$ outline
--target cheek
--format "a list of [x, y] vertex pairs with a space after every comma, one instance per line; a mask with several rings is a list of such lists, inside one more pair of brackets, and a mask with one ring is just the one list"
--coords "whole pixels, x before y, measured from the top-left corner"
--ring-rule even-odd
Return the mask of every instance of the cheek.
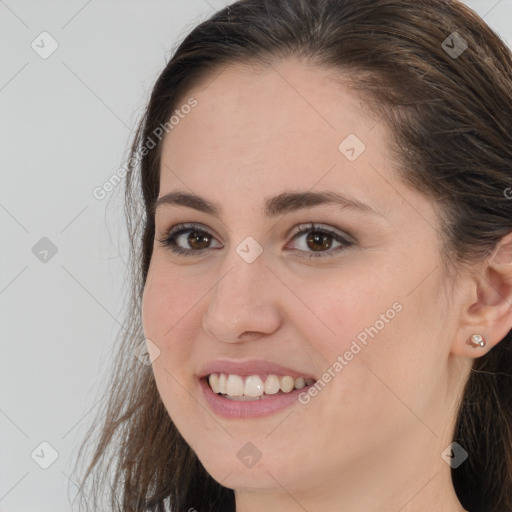
[[181, 279], [167, 268], [159, 264], [158, 258], [154, 258], [150, 267], [142, 299], [142, 320], [145, 337], [152, 341], [160, 351], [159, 356], [153, 361], [152, 368], [157, 388], [170, 417], [180, 430], [186, 432], [192, 431], [187, 418], [193, 413], [190, 401], [190, 393], [196, 384], [194, 376], [190, 371], [190, 361], [193, 344], [191, 340], [192, 333], [185, 334], [186, 327], [193, 315], [193, 305], [197, 303], [198, 298], [192, 287], [186, 285], [186, 280]]
[[295, 317], [293, 321], [298, 325], [303, 326], [305, 340], [315, 344], [315, 348], [326, 356], [333, 363], [338, 354], [342, 354], [351, 348], [353, 340], [357, 340], [362, 347], [371, 340], [390, 330], [390, 326], [397, 323], [401, 308], [399, 290], [393, 288], [393, 275], [385, 272], [371, 273], [366, 269], [360, 269], [355, 265], [339, 270], [336, 274], [332, 272], [324, 278], [307, 278], [299, 288], [301, 299], [307, 307], [299, 304], [295, 307]]
[[142, 320], [145, 337], [152, 341], [160, 350], [160, 354], [153, 364], [153, 369], [158, 388], [165, 401], [178, 397], [181, 393], [179, 383], [187, 387], [194, 385], [194, 379], [190, 369], [190, 361], [194, 347], [192, 341], [199, 331], [201, 323], [198, 319], [196, 310], [202, 295], [197, 287], [191, 286], [189, 282], [155, 261], [150, 268], [142, 300]]
[[[324, 392], [332, 396], [333, 403], [341, 402], [351, 410], [371, 410], [374, 417], [383, 414], [396, 400], [393, 393], [397, 394], [409, 403], [416, 404], [420, 409], [426, 406], [427, 397], [424, 390], [433, 384], [442, 362], [444, 338], [441, 317], [447, 314], [447, 304], [441, 300], [436, 275], [423, 281], [432, 269], [416, 269], [415, 275], [406, 276], [397, 264], [384, 271], [370, 273], [367, 269], [353, 267], [339, 272], [339, 277], [319, 280], [307, 279], [301, 289], [301, 297], [311, 308], [297, 308], [292, 322], [301, 327], [301, 335], [312, 344], [324, 363], [322, 380], [328, 381]], [[421, 282], [421, 286], [414, 289]]]
[[174, 333], [185, 325], [187, 315], [200, 298], [199, 290], [195, 287], [178, 272], [173, 272], [171, 267], [162, 263], [159, 257], [154, 257], [151, 263], [142, 299], [142, 320], [145, 336], [162, 345], [161, 349], [166, 350], [168, 341], [175, 338]]

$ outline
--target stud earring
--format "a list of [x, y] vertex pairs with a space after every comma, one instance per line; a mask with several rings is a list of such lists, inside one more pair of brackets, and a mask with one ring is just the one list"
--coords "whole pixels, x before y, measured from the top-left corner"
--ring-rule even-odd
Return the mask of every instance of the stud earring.
[[478, 347], [482, 348], [486, 346], [486, 342], [483, 336], [479, 334], [474, 334], [467, 340], [467, 344], [471, 345], [474, 347]]

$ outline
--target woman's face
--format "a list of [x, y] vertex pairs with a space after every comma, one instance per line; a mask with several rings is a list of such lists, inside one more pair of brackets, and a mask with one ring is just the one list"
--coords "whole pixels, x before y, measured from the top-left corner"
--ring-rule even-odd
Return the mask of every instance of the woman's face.
[[[363, 477], [403, 483], [424, 467], [450, 471], [439, 455], [450, 442], [454, 405], [462, 382], [460, 361], [450, 355], [451, 342], [457, 332], [456, 291], [448, 291], [441, 260], [440, 224], [433, 202], [400, 182], [390, 158], [390, 136], [382, 121], [370, 116], [352, 91], [335, 82], [331, 73], [290, 59], [263, 70], [232, 66], [191, 91], [181, 104], [193, 97], [198, 105], [181, 110], [180, 120], [166, 136], [163, 147], [159, 197], [181, 193], [160, 201], [155, 212], [156, 238], [143, 299], [144, 334], [161, 352], [152, 364], [158, 390], [173, 422], [211, 475], [223, 485], [238, 489], [285, 489], [296, 497], [308, 489], [318, 491], [337, 485], [364, 486]], [[227, 392], [257, 395], [267, 386], [268, 396], [249, 400], [215, 394], [206, 383], [205, 374], [226, 374]], [[177, 224], [186, 224], [185, 230], [170, 238], [168, 247], [160, 243]], [[300, 387], [292, 393], [276, 392], [276, 385]], [[317, 382], [305, 388], [300, 376]], [[186, 194], [199, 197], [184, 201]]]

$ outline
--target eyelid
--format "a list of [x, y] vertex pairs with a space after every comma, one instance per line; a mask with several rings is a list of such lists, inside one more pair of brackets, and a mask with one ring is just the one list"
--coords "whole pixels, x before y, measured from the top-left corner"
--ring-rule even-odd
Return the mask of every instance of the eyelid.
[[164, 230], [164, 237], [167, 238], [173, 235], [177, 234], [181, 231], [190, 230], [194, 230], [207, 233], [218, 240], [219, 238], [216, 232], [210, 228], [200, 223], [192, 222], [182, 222], [184, 223], [179, 223], [173, 226], [167, 230]]
[[[185, 222], [174, 225], [163, 233], [162, 237], [156, 237], [156, 233], [155, 236], [156, 240], [163, 246], [169, 246], [173, 245], [169, 243], [170, 238], [178, 236], [182, 234], [182, 232], [193, 231], [203, 232], [208, 235], [213, 239], [219, 240], [215, 232], [209, 228], [200, 223], [191, 222], [189, 223]], [[197, 255], [212, 248], [208, 248], [203, 250], [199, 251], [181, 249], [182, 253], [191, 252], [195, 252]], [[175, 248], [180, 249], [179, 246]]]
[[344, 239], [348, 243], [357, 243], [356, 239], [351, 235], [345, 231], [325, 224], [319, 223], [310, 222], [310, 223], [301, 224], [295, 227], [291, 231], [288, 236], [293, 238], [300, 234], [310, 231], [316, 230], [337, 236]]
[[339, 246], [334, 248], [333, 250], [321, 251], [305, 251], [297, 249], [291, 249], [298, 257], [307, 259], [318, 258], [326, 258], [333, 257], [343, 252], [356, 245], [357, 241], [352, 236], [345, 232], [334, 228], [312, 222], [297, 226], [292, 232], [293, 234], [290, 241], [294, 241], [305, 233], [314, 232], [326, 234], [332, 237]]

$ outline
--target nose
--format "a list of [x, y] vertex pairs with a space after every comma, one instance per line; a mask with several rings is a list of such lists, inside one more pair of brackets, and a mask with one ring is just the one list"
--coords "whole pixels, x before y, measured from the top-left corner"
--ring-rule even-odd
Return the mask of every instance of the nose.
[[203, 317], [203, 328], [205, 332], [221, 341], [228, 343], [238, 343], [271, 334], [277, 330], [281, 324], [282, 318], [279, 299], [282, 286], [265, 264], [264, 259], [260, 257], [252, 263], [248, 263], [236, 254], [225, 260], [222, 273], [223, 277], [218, 281], [209, 295], [209, 302], [208, 307]]

